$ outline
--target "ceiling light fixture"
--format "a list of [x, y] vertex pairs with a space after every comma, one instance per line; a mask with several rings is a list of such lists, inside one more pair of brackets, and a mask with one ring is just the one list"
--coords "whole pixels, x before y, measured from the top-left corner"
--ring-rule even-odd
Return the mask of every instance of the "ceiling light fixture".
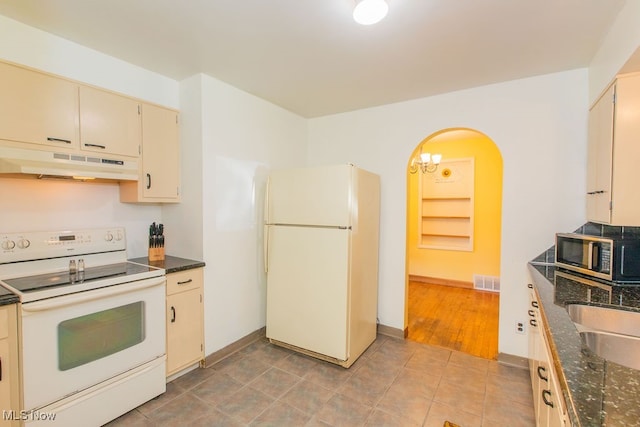
[[442, 159], [442, 155], [440, 154], [423, 153], [421, 148], [420, 153], [412, 159], [411, 164], [409, 170], [411, 174], [415, 174], [419, 169], [424, 173], [432, 173], [436, 171]]
[[356, 0], [357, 2], [353, 12], [353, 17], [356, 22], [363, 25], [372, 25], [382, 20], [387, 15], [389, 7], [385, 0]]

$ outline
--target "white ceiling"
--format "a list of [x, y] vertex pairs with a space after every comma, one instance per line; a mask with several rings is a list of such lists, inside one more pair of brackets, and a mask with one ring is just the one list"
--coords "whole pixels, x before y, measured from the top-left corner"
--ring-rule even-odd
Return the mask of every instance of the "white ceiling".
[[315, 117], [428, 96], [492, 83], [588, 66], [603, 37], [626, 0], [389, 0], [390, 12], [386, 19], [372, 27], [355, 24], [351, 16], [355, 0], [0, 0], [0, 14], [177, 80], [202, 72], [305, 117]]

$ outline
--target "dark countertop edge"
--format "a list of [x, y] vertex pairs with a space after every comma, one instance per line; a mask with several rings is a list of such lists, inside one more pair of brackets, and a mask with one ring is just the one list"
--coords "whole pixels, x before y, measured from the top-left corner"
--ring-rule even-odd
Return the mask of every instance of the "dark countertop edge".
[[[549, 339], [549, 348], [552, 354], [553, 362], [563, 395], [567, 409], [567, 414], [569, 418], [569, 422], [573, 425], [580, 426], [579, 418], [570, 388], [567, 382], [559, 353], [551, 330], [551, 326], [545, 312], [542, 293], [544, 289], [539, 289], [547, 285], [551, 286], [547, 278], [535, 268], [535, 264], [529, 263], [528, 268], [530, 272], [536, 294], [540, 302], [539, 309], [545, 325], [545, 334]], [[567, 313], [567, 318], [570, 320]]]
[[9, 295], [4, 295], [0, 296], [0, 306], [9, 305], [14, 304], [19, 302], [19, 298], [17, 295], [11, 294], [7, 294]]
[[165, 269], [165, 273], [168, 274], [192, 269], [201, 268], [206, 266], [205, 262], [167, 255], [164, 260], [158, 261], [149, 261], [148, 257], [142, 257], [129, 259], [129, 261], [137, 263]]
[[[607, 367], [604, 359], [596, 355], [582, 352], [582, 340], [578, 331], [564, 306], [557, 305], [554, 300], [555, 286], [535, 265], [529, 263], [528, 268], [534, 287], [539, 298], [541, 314], [546, 322], [545, 327], [546, 336], [549, 337], [549, 346], [552, 353], [553, 361], [567, 408], [569, 420], [572, 426], [601, 426], [603, 422], [601, 408], [594, 408], [594, 402], [591, 398], [600, 397], [610, 403], [609, 398], [617, 399], [623, 397], [618, 395], [606, 394], [602, 386], [600, 378], [607, 375], [607, 369], [613, 370], [611, 375], [621, 375], [628, 378], [632, 378], [634, 383], [640, 382], [640, 371], [625, 367], [609, 362]], [[634, 392], [634, 403], [640, 400]], [[602, 305], [597, 303], [586, 303], [590, 305]], [[557, 342], [563, 344], [559, 348]]]

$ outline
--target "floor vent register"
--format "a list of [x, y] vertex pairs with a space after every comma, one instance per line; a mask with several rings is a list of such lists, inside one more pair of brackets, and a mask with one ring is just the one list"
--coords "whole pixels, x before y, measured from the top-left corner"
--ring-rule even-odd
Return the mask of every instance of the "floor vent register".
[[496, 292], [500, 293], [500, 278], [495, 276], [477, 275], [473, 276], [474, 289], [481, 290]]

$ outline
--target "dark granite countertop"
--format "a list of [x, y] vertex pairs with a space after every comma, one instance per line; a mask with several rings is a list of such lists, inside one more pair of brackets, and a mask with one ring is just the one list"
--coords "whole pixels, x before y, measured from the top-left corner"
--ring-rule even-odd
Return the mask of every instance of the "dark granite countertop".
[[0, 306], [5, 305], [13, 304], [19, 302], [19, 300], [18, 296], [1, 286], [0, 287]]
[[624, 286], [577, 276], [557, 268], [551, 263], [531, 262], [528, 266], [535, 287], [546, 324], [545, 334], [550, 338], [549, 344], [567, 406], [570, 423], [575, 426], [640, 426], [640, 370], [631, 369], [603, 359], [593, 353], [585, 346], [575, 325], [570, 318], [565, 306], [570, 303], [579, 303], [640, 312], [640, 286]]
[[129, 261], [165, 269], [167, 274], [169, 274], [181, 271], [204, 267], [205, 265], [204, 261], [199, 261], [188, 259], [171, 256], [165, 256], [165, 259], [161, 261], [149, 261], [148, 257], [144, 257], [131, 259]]

